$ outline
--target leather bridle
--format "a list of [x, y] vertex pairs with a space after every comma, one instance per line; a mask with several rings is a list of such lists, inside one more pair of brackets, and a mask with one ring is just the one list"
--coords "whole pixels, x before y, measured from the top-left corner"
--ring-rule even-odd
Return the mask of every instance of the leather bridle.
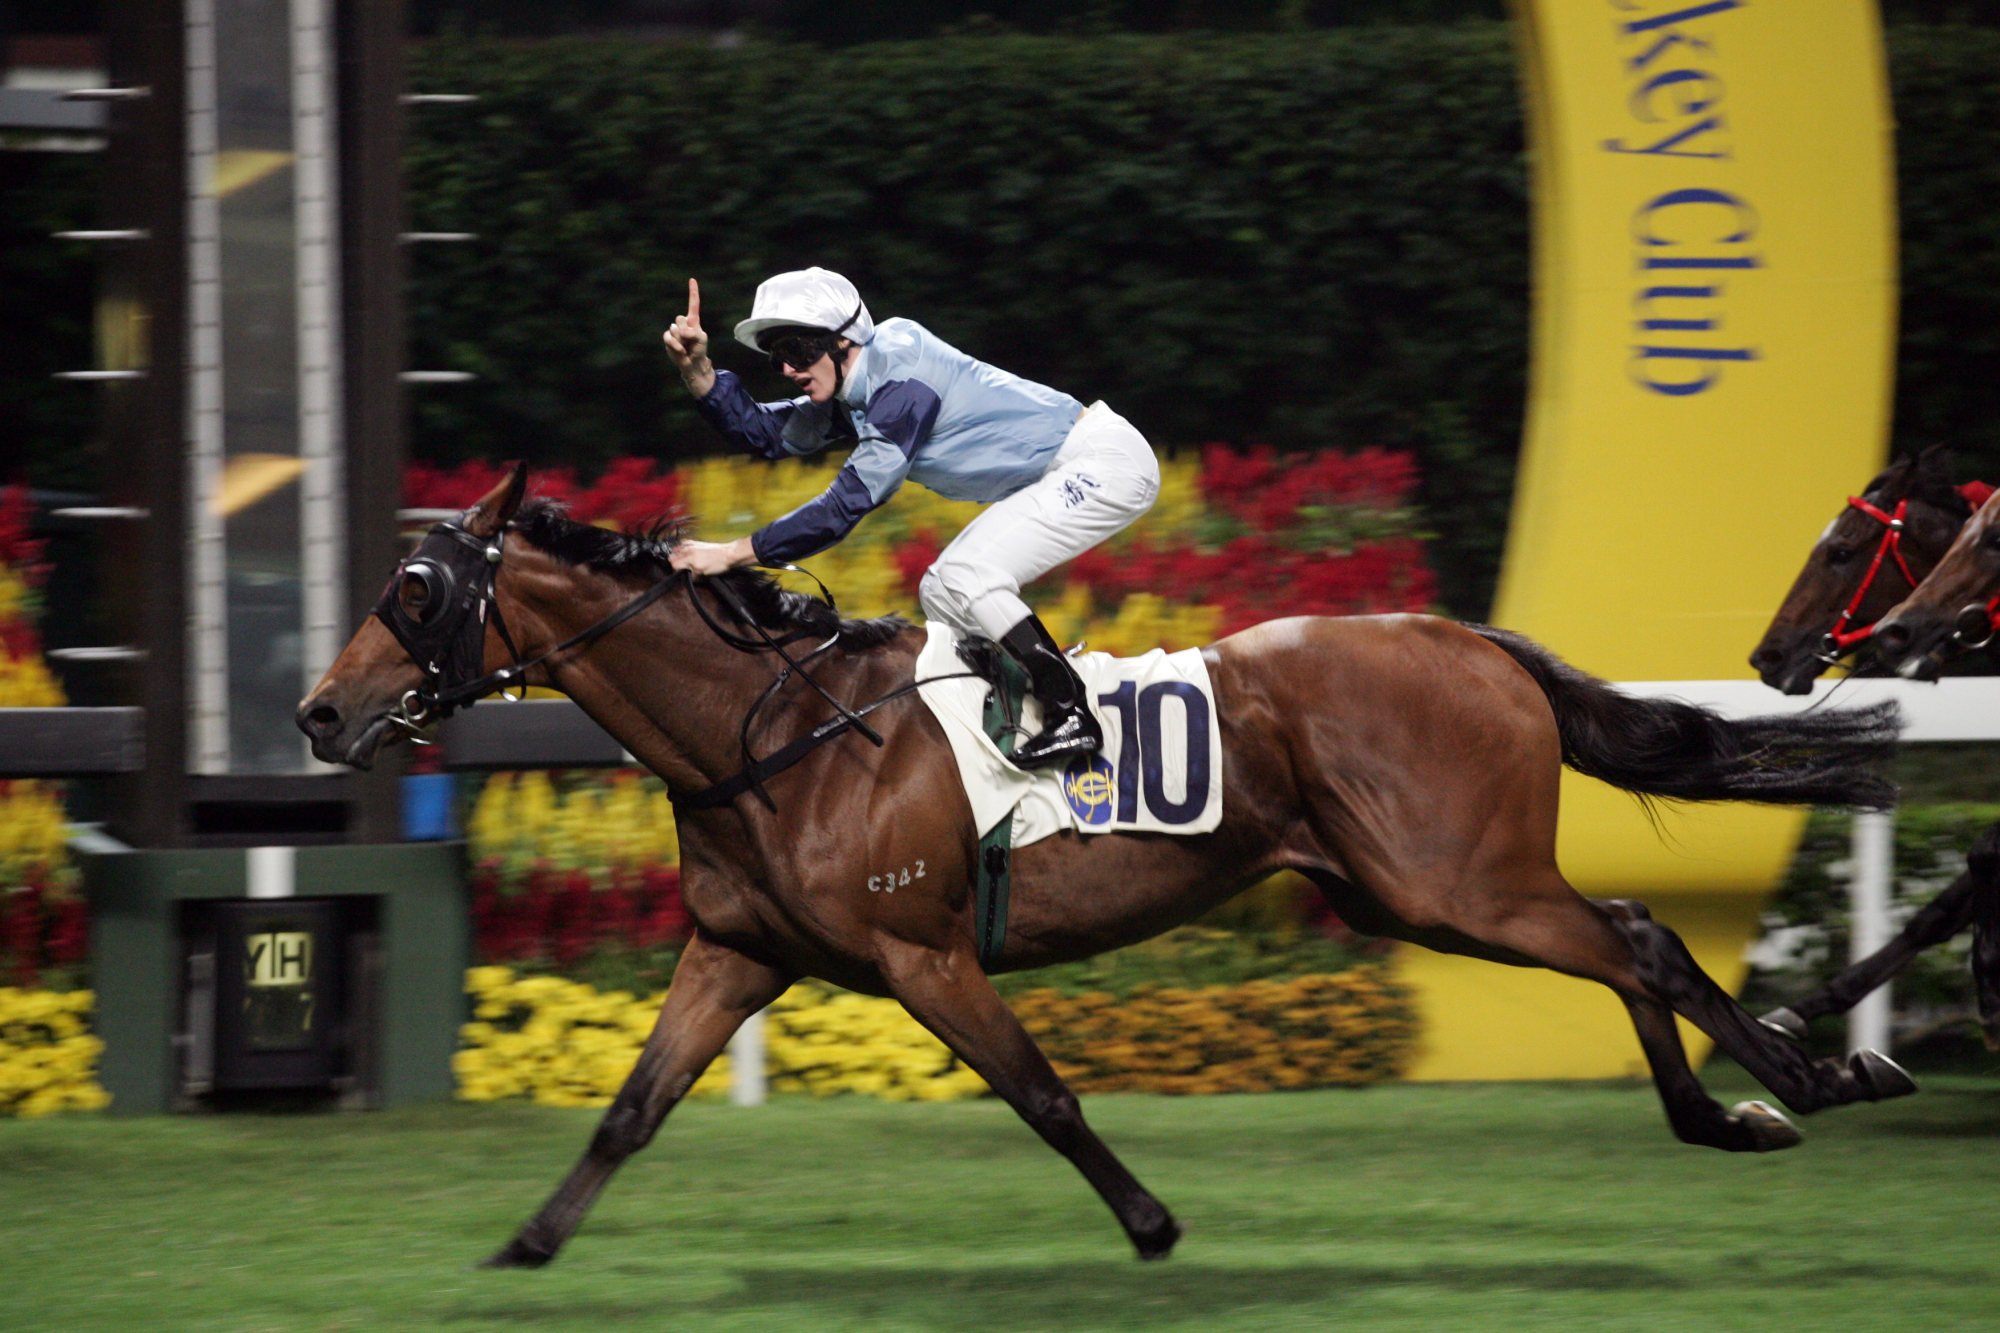
[[[684, 586], [697, 613], [723, 643], [740, 652], [772, 652], [785, 663], [745, 715], [738, 737], [745, 768], [676, 804], [695, 810], [720, 805], [749, 789], [775, 811], [762, 782], [846, 730], [855, 730], [879, 748], [885, 740], [862, 719], [881, 706], [916, 690], [915, 681], [857, 709], [834, 698], [805, 668], [839, 641], [839, 629], [798, 658], [789, 647], [814, 634], [804, 629], [773, 638], [725, 579], [703, 580], [749, 635], [725, 625], [696, 592], [696, 580], [684, 570], [667, 575], [610, 614], [531, 659], [524, 660], [504, 618], [494, 587], [504, 554], [505, 528], [489, 541], [470, 532], [460, 520], [437, 523], [389, 581], [373, 611], [424, 673], [424, 683], [406, 692], [386, 719], [417, 744], [432, 744], [436, 724], [480, 698], [522, 688], [528, 671], [571, 649], [588, 644], [640, 613], [674, 588]], [[758, 712], [795, 674], [833, 707], [836, 715], [780, 750], [760, 758], [751, 751], [751, 732]], [[490, 620], [513, 660], [509, 666], [484, 672], [486, 628]], [[825, 584], [797, 565], [771, 566], [813, 578], [838, 623], [838, 611]], [[423, 589], [413, 608], [403, 606], [403, 592], [412, 579]]]

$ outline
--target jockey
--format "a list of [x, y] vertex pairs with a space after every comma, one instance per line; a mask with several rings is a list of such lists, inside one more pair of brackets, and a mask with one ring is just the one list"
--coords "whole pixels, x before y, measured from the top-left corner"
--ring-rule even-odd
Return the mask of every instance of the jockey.
[[975, 360], [907, 318], [874, 322], [853, 284], [836, 272], [813, 268], [773, 276], [758, 288], [750, 317], [734, 328], [737, 339], [766, 355], [802, 396], [771, 403], [755, 402], [734, 374], [713, 368], [701, 323], [698, 285], [690, 279], [688, 309], [663, 336], [667, 349], [704, 418], [742, 449], [771, 460], [810, 454], [833, 445], [853, 446], [846, 463], [824, 493], [746, 537], [720, 543], [683, 540], [672, 553], [673, 567], [708, 576], [744, 565], [793, 561], [831, 547], [910, 478], [948, 498], [989, 504], [939, 555], [920, 583], [919, 598], [926, 617], [995, 641], [1024, 666], [1045, 716], [1043, 729], [1012, 755], [1022, 768], [1052, 764], [1099, 749], [1103, 740], [1078, 674], [1020, 595], [1021, 586], [1124, 529], [1152, 505], [1160, 488], [1158, 462], [1143, 435], [1101, 402], [1087, 408], [1073, 398]]

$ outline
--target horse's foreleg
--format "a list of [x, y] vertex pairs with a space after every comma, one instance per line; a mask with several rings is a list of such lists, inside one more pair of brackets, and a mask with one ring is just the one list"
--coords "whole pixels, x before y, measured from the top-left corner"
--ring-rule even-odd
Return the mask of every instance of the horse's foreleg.
[[505, 1247], [485, 1262], [485, 1267], [538, 1267], [547, 1263], [578, 1228], [586, 1211], [620, 1165], [650, 1141], [671, 1109], [683, 1097], [745, 1019], [784, 992], [792, 978], [696, 934], [678, 962], [662, 1010], [628, 1078], [606, 1112], [585, 1153], [549, 1199]]
[[1864, 997], [1902, 971], [1919, 954], [1954, 937], [1973, 922], [1982, 907], [2000, 893], [2000, 884], [1989, 883], [1969, 869], [1910, 919], [1902, 931], [1881, 949], [1848, 967], [1819, 990], [1797, 1002], [1763, 1015], [1762, 1023], [1797, 1040], [1804, 1040], [1809, 1022], [1820, 1017], [1849, 1011]]
[[1182, 1232], [1169, 1213], [1128, 1171], [1085, 1123], [1077, 1100], [1003, 1001], [968, 951], [947, 955], [923, 950], [884, 970], [893, 992], [913, 1016], [962, 1058], [1048, 1143], [1076, 1166], [1109, 1206], [1143, 1259], [1166, 1258]]

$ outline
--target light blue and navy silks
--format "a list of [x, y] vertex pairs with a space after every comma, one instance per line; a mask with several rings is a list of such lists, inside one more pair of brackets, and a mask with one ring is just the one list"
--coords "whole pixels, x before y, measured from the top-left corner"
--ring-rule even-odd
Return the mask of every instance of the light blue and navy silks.
[[743, 449], [769, 459], [808, 455], [832, 446], [852, 444], [850, 458], [824, 493], [752, 534], [753, 549], [761, 562], [796, 561], [840, 541], [866, 513], [885, 503], [907, 478], [947, 498], [991, 504], [1041, 477], [1083, 408], [1077, 399], [975, 360], [909, 319], [884, 320], [847, 372], [839, 400], [818, 406], [803, 397], [768, 403], [754, 401], [735, 374], [720, 370], [714, 387], [696, 403], [703, 417]]

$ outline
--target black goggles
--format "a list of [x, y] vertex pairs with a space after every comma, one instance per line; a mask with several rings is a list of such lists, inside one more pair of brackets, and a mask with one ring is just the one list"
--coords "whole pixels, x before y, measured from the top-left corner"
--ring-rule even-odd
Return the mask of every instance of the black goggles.
[[822, 359], [836, 351], [839, 335], [816, 330], [783, 333], [765, 338], [764, 343], [773, 370], [782, 373], [788, 368], [802, 374], [807, 372]]

